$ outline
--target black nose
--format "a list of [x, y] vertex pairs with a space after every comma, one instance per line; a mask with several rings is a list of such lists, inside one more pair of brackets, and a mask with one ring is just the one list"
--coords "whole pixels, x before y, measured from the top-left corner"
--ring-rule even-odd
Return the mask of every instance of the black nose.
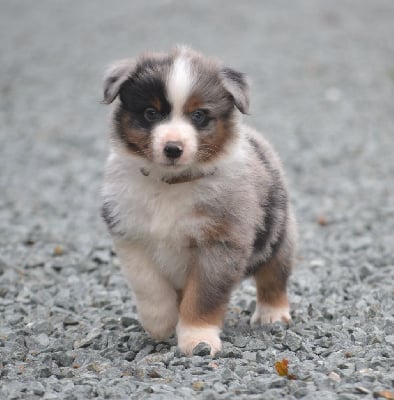
[[181, 142], [177, 141], [170, 141], [168, 142], [167, 142], [164, 148], [164, 152], [167, 157], [171, 159], [175, 159], [180, 157], [182, 155], [183, 151], [183, 147]]

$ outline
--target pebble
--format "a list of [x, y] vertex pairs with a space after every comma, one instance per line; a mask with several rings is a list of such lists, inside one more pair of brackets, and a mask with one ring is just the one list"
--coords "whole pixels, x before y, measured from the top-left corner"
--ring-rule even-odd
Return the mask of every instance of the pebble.
[[134, 359], [137, 362], [144, 359], [144, 357], [151, 353], [154, 349], [154, 346], [150, 344], [148, 344], [137, 353]]
[[57, 352], [52, 355], [53, 360], [54, 360], [59, 367], [68, 367], [72, 365], [74, 361], [75, 357], [75, 354], [72, 352]]
[[242, 351], [240, 350], [236, 347], [227, 342], [223, 343], [222, 349], [218, 355], [217, 354], [218, 357], [229, 358], [242, 358]]
[[386, 340], [384, 341], [394, 347], [394, 334], [386, 336], [385, 336], [384, 340]]
[[122, 326], [126, 328], [132, 326], [138, 326], [140, 325], [137, 319], [132, 317], [126, 316], [122, 316], [120, 321], [121, 321]]
[[333, 371], [328, 374], [328, 378], [336, 382], [340, 382], [341, 378], [336, 372]]
[[209, 345], [206, 343], [199, 343], [194, 349], [193, 351], [193, 355], [202, 356], [210, 355], [211, 349], [210, 345]]
[[302, 342], [302, 338], [296, 334], [290, 331], [287, 331], [284, 338], [283, 343], [286, 347], [288, 347], [291, 351], [295, 351], [299, 349], [300, 349]]
[[87, 347], [89, 346], [97, 339], [102, 335], [102, 330], [97, 328], [93, 328], [92, 331], [83, 338], [74, 342], [74, 349]]

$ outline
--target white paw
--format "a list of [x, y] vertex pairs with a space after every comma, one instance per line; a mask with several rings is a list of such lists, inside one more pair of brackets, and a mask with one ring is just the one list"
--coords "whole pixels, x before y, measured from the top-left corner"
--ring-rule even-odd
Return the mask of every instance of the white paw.
[[158, 320], [153, 324], [151, 324], [148, 326], [142, 322], [142, 325], [148, 334], [154, 339], [159, 341], [168, 339], [173, 333], [174, 335], [176, 325], [176, 321], [168, 321]]
[[178, 312], [175, 300], [167, 299], [167, 301], [163, 300], [161, 304], [152, 302], [137, 302], [137, 308], [141, 324], [148, 334], [155, 340], [165, 340], [175, 333], [176, 325], [178, 321]]
[[291, 319], [288, 306], [282, 307], [275, 307], [259, 303], [257, 303], [255, 311], [250, 321], [250, 325], [260, 325], [266, 323], [273, 323], [278, 321], [288, 323]]
[[220, 329], [216, 326], [211, 326], [197, 327], [183, 324], [179, 322], [177, 326], [178, 346], [182, 352], [188, 355], [192, 355], [194, 349], [199, 343], [203, 342], [208, 344], [211, 348], [211, 356], [221, 350]]

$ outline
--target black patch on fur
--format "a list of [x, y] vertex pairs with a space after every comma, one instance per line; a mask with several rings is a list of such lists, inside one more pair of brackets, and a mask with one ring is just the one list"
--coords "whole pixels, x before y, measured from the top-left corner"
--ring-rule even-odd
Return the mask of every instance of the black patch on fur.
[[254, 139], [249, 137], [248, 140], [251, 145], [255, 151], [263, 165], [267, 168], [270, 168], [270, 165], [264, 154], [261, 150], [258, 144]]
[[[268, 193], [267, 204], [260, 204], [264, 212], [264, 219], [256, 230], [254, 243], [253, 246], [253, 253], [255, 254], [267, 250], [269, 247], [270, 258], [274, 258], [282, 243], [286, 232], [287, 220], [287, 208], [288, 200], [287, 193], [281, 183], [279, 172], [272, 168], [258, 144], [253, 138], [248, 138], [249, 142], [252, 146], [264, 166], [272, 177], [273, 181]], [[257, 271], [255, 266], [249, 266], [247, 273], [250, 274]], [[284, 217], [280, 220], [278, 220], [277, 215], [278, 210], [280, 210], [284, 213]], [[279, 232], [279, 235], [273, 239], [271, 237], [273, 231]], [[267, 259], [262, 262], [268, 261]]]
[[110, 232], [115, 233], [121, 234], [122, 233], [116, 231], [116, 227], [117, 227], [120, 221], [118, 215], [114, 214], [114, 210], [116, 203], [113, 201], [105, 201], [103, 205], [101, 211], [101, 215], [105, 222]]
[[[154, 125], [167, 117], [171, 111], [171, 107], [166, 97], [165, 83], [160, 78], [156, 77], [143, 77], [139, 78], [138, 76], [129, 79], [122, 84], [119, 94], [123, 109], [131, 114], [132, 127], [136, 129], [142, 129], [150, 131]], [[145, 109], [152, 107], [152, 102], [155, 98], [159, 99], [162, 106], [160, 112], [163, 118], [153, 122], [151, 122], [145, 119], [144, 114]]]
[[[145, 59], [138, 64], [134, 72], [120, 87], [119, 94], [123, 110], [131, 114], [132, 128], [150, 131], [154, 125], [160, 122], [170, 114], [171, 110], [171, 106], [167, 99], [167, 95], [164, 80], [166, 76], [166, 69], [170, 67], [171, 62], [169, 58], [161, 59]], [[152, 107], [152, 103], [155, 99], [159, 100], [162, 108], [158, 110], [162, 115], [162, 119], [154, 122], [147, 121], [144, 116], [144, 112], [147, 108]]]

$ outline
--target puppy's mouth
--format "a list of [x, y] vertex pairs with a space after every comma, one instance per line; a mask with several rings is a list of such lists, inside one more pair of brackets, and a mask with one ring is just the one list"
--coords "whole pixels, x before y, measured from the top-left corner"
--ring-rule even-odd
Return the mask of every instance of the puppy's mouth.
[[159, 163], [160, 166], [170, 170], [173, 171], [177, 171], [182, 170], [190, 166], [190, 164], [188, 163], [184, 163], [182, 160], [176, 159], [177, 160], [171, 159]]
[[167, 159], [169, 160], [166, 160], [164, 164], [165, 166], [174, 167], [178, 166], [178, 160], [171, 159]]

